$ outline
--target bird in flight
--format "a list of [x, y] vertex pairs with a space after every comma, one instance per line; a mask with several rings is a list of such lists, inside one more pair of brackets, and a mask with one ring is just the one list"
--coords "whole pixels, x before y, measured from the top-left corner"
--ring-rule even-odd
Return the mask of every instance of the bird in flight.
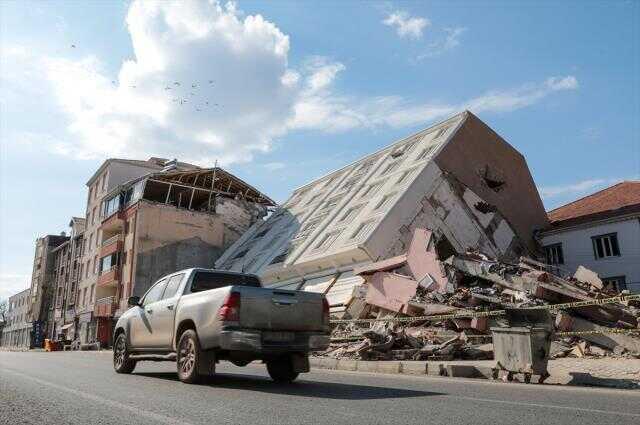
[[192, 88], [195, 88], [197, 85], [198, 84], [194, 83], [192, 84]]
[[212, 84], [213, 84], [213, 80], [209, 80], [209, 83]]
[[198, 112], [202, 110], [198, 108], [196, 108], [196, 112], [197, 110]]
[[165, 89], [166, 90], [171, 90], [171, 87], [170, 86], [166, 86]]
[[174, 82], [174, 85], [179, 86], [180, 86], [180, 83], [178, 82]]
[[71, 48], [76, 48], [76, 45], [75, 44], [71, 44]]

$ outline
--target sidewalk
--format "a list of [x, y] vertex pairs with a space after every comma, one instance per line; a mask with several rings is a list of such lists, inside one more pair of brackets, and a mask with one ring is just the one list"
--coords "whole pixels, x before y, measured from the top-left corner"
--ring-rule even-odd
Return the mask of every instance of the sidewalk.
[[[635, 389], [640, 390], [640, 359], [595, 359], [563, 358], [549, 361], [548, 369], [551, 376], [545, 381], [545, 385], [553, 384], [591, 386], [626, 389]], [[381, 373], [459, 377], [468, 378], [491, 379], [493, 368], [495, 364], [494, 360], [474, 361], [368, 361], [330, 358], [326, 357], [315, 357], [311, 359], [311, 368]], [[516, 375], [514, 381], [522, 379]]]

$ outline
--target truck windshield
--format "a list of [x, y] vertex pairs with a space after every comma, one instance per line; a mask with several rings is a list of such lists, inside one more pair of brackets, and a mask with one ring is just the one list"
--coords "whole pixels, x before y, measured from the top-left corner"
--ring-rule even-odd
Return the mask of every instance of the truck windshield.
[[192, 281], [190, 292], [193, 293], [235, 285], [249, 286], [254, 287], [261, 287], [260, 281], [257, 277], [249, 275], [233, 274], [209, 272], [196, 272]]

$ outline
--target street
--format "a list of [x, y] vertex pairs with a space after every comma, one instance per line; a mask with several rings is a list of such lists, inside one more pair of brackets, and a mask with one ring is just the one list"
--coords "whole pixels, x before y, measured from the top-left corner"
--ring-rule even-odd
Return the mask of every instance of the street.
[[358, 424], [362, 423], [399, 424], [413, 423], [448, 424], [474, 423], [479, 424], [513, 423], [526, 424], [631, 424], [640, 422], [640, 392], [583, 388], [509, 384], [457, 379], [422, 377], [405, 377], [331, 371], [315, 371], [305, 375], [292, 385], [279, 385], [269, 381], [261, 364], [240, 368], [225, 363], [218, 366], [218, 375], [201, 385], [186, 385], [178, 382], [173, 363], [141, 363], [132, 375], [117, 375], [112, 370], [110, 353], [102, 352], [0, 352], [0, 424], [104, 424], [177, 423], [186, 424], [235, 423], [259, 424], [338, 423]]

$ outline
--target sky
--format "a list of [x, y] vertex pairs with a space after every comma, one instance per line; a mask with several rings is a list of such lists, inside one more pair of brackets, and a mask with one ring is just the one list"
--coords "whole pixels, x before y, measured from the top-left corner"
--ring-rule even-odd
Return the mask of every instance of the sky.
[[51, 0], [46, 2], [6, 1], [0, 5], [0, 299], [29, 286], [35, 238], [65, 231], [71, 216], [83, 216], [87, 192], [86, 181], [107, 157], [146, 159], [151, 156], [176, 158], [208, 167], [217, 162], [281, 203], [296, 187], [460, 111], [470, 109], [524, 155], [548, 210], [623, 180], [640, 178], [640, 1], [550, 1], [296, 2], [134, 1], [84, 2]]

